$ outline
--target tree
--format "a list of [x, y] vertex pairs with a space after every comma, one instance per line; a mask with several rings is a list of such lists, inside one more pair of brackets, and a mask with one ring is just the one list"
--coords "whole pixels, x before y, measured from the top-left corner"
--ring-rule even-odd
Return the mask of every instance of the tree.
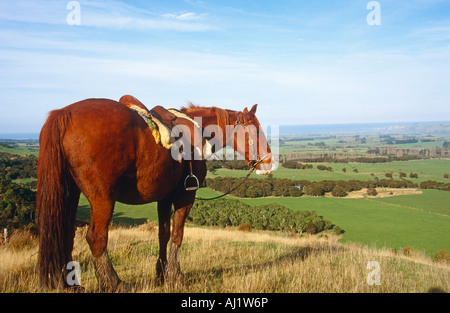
[[304, 190], [305, 194], [312, 196], [322, 196], [325, 194], [325, 190], [319, 184], [315, 183], [313, 184], [312, 184], [305, 186]]
[[367, 190], [367, 195], [370, 196], [376, 196], [378, 194], [377, 190], [373, 187], [369, 187]]
[[34, 191], [14, 183], [9, 180], [0, 179], [0, 227], [5, 228], [12, 228], [33, 227], [34, 223], [35, 200], [36, 196]]
[[332, 195], [335, 197], [344, 197], [348, 195], [348, 194], [345, 189], [341, 186], [337, 184], [333, 189], [332, 191]]

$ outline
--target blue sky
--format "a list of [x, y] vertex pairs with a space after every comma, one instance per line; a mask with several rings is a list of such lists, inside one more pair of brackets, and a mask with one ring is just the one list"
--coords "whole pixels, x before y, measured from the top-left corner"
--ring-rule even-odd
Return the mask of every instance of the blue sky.
[[133, 94], [148, 106], [180, 107], [190, 101], [203, 106], [215, 106], [239, 110], [258, 102], [258, 116], [262, 124], [313, 124], [424, 121], [450, 121], [450, 0], [379, 0], [381, 25], [368, 25], [366, 16], [372, 12], [365, 0], [325, 1], [202, 1], [195, 0], [173, 1], [78, 1], [80, 8], [80, 25], [68, 25], [66, 16], [74, 12], [68, 1], [51, 1], [16, 0], [0, 2], [0, 133], [38, 132], [49, 111], [86, 98], [108, 98], [118, 100], [123, 94]]

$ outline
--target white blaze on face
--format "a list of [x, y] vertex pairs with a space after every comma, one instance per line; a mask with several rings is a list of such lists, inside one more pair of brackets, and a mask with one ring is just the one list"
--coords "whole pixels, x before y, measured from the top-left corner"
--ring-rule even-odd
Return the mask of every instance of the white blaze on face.
[[[256, 170], [256, 174], [259, 175], [267, 175], [269, 174], [276, 169], [277, 165], [272, 155], [271, 159], [271, 163], [268, 164], [262, 163], [259, 164], [259, 169]], [[269, 165], [270, 167], [270, 168], [268, 167]]]

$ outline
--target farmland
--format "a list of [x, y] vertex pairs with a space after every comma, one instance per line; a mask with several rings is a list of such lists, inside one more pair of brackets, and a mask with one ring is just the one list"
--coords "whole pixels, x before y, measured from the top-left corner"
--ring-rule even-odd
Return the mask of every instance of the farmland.
[[[388, 145], [385, 137], [374, 135], [359, 137], [345, 135], [326, 139], [322, 136], [310, 137], [306, 140], [282, 139], [280, 147], [280, 160], [309, 165], [301, 168], [286, 168], [282, 162], [270, 177], [254, 175], [250, 178], [265, 182], [273, 181], [346, 182], [355, 181], [374, 184], [379, 181], [408, 182], [416, 186], [408, 189], [377, 187], [378, 195], [369, 197], [366, 188], [349, 192], [347, 196], [335, 197], [329, 191], [322, 196], [310, 196], [302, 191], [301, 196], [276, 196], [252, 198], [229, 196], [224, 197], [254, 207], [263, 207], [275, 204], [296, 212], [305, 211], [332, 223], [328, 230], [312, 236], [302, 226], [290, 232], [275, 230], [257, 230], [255, 224], [251, 233], [238, 231], [236, 226], [227, 226], [226, 222], [200, 227], [195, 223], [198, 219], [188, 221], [182, 260], [190, 285], [189, 289], [180, 289], [175, 291], [191, 291], [296, 292], [374, 291], [397, 292], [422, 292], [436, 284], [448, 290], [448, 265], [435, 265], [432, 258], [443, 251], [450, 251], [450, 191], [420, 188], [431, 180], [445, 187], [449, 183], [450, 163], [448, 156], [449, 136], [417, 136], [410, 140], [400, 136], [390, 136]], [[174, 291], [167, 287], [155, 286], [153, 270], [148, 271], [148, 262], [153, 269], [158, 248], [155, 231], [149, 235], [139, 230], [140, 225], [149, 224], [157, 225], [156, 203], [135, 206], [116, 203], [111, 232], [111, 254], [119, 263], [117, 273], [135, 284], [135, 291]], [[33, 265], [28, 263], [21, 265], [24, 270], [18, 277], [7, 269], [7, 281], [0, 289], [4, 291], [36, 291]], [[367, 289], [367, 284], [361, 284], [361, 268], [365, 268], [368, 259], [381, 261], [391, 280], [385, 281], [381, 289]], [[96, 291], [95, 278], [85, 241], [77, 237], [79, 247], [75, 252], [84, 263], [87, 290]], [[226, 178], [243, 178], [249, 170], [218, 166], [208, 172], [207, 179]], [[35, 180], [28, 169], [6, 166], [1, 170], [18, 184], [31, 183]], [[348, 264], [348, 275], [328, 273], [340, 277], [336, 285], [326, 285], [327, 277], [321, 276], [323, 267], [333, 271], [333, 264]], [[23, 155], [36, 154], [36, 147], [22, 142], [17, 145], [10, 142], [0, 147], [3, 152]], [[82, 194], [76, 218], [85, 222], [89, 221], [90, 204]], [[197, 192], [197, 196], [205, 198], [221, 194], [207, 186]], [[11, 257], [11, 264], [4, 263], [3, 269], [17, 262], [16, 257], [3, 246], [2, 255]], [[199, 255], [206, 256], [212, 247], [218, 252], [201, 261], [196, 261]], [[406, 283], [405, 277], [421, 277], [420, 281]], [[312, 283], [307, 283], [309, 271], [317, 276]], [[23, 253], [35, 254], [33, 246], [26, 248]], [[219, 270], [215, 264], [220, 259], [226, 265]], [[142, 277], [129, 271], [130, 266], [140, 271]], [[247, 259], [245, 251], [253, 253], [257, 258]], [[123, 256], [135, 255], [128, 264]], [[28, 275], [30, 283], [19, 280]], [[15, 162], [21, 159], [16, 156], [11, 158]], [[297, 277], [293, 281], [285, 277]], [[27, 254], [26, 260], [34, 259]], [[279, 261], [270, 261], [270, 256]], [[204, 279], [196, 279], [198, 274]], [[297, 261], [303, 262], [300, 268]]]
[[[450, 192], [439, 190], [422, 190], [416, 194], [375, 198], [365, 197], [359, 199], [337, 198], [328, 196], [316, 197], [289, 197], [239, 198], [239, 201], [252, 205], [263, 205], [275, 203], [285, 206], [293, 210], [302, 210], [315, 211], [325, 219], [340, 227], [343, 231], [341, 242], [346, 243], [351, 242], [378, 248], [387, 248], [400, 250], [408, 246], [431, 257], [437, 252], [444, 249], [450, 252]], [[324, 162], [312, 163], [314, 168], [306, 169], [288, 169], [280, 165], [278, 169], [273, 172], [273, 179], [284, 179], [317, 181], [330, 180], [350, 180], [373, 181], [377, 178], [386, 179], [386, 173], [391, 173], [393, 179], [401, 180], [399, 172], [407, 173], [406, 179], [418, 185], [423, 181], [432, 180], [448, 183], [450, 179], [444, 178], [444, 174], [450, 172], [450, 160], [445, 158], [437, 159], [428, 158], [403, 161], [395, 161], [378, 163], [338, 162]], [[139, 206], [130, 206], [118, 203], [113, 218], [113, 222], [135, 225], [143, 222], [147, 219], [157, 221], [156, 203]], [[242, 178], [247, 174], [248, 170], [233, 170], [225, 168], [219, 168], [207, 174], [209, 178], [222, 177], [235, 177]], [[82, 198], [80, 202], [79, 217], [83, 219], [88, 219], [89, 205], [86, 199]], [[208, 188], [201, 188], [198, 192], [198, 197], [206, 197], [215, 196], [221, 194]], [[331, 167], [333, 171], [322, 171], [317, 169], [318, 164]], [[265, 176], [252, 175], [253, 178], [269, 179]], [[417, 178], [410, 178], [409, 173], [417, 173]], [[342, 168], [348, 169], [343, 173]], [[236, 197], [226, 196], [231, 199]]]
[[[371, 197], [363, 196], [359, 199], [335, 198], [328, 194], [321, 197], [279, 197], [239, 199], [245, 203], [257, 205], [272, 203], [277, 203], [288, 207], [293, 210], [305, 210], [314, 211], [343, 229], [343, 237], [340, 242], [353, 242], [379, 248], [401, 249], [406, 246], [410, 246], [431, 256], [441, 249], [450, 250], [450, 192], [439, 190], [423, 190], [416, 187], [411, 194], [394, 196], [393, 191], [389, 197]], [[448, 140], [446, 136], [432, 141], [428, 136], [418, 137], [410, 142], [395, 145], [387, 144], [377, 135], [365, 136], [361, 144], [361, 137], [349, 136], [324, 139], [320, 137], [303, 140], [283, 140], [280, 146], [280, 158], [285, 160], [292, 159], [312, 166], [301, 169], [286, 168], [281, 164], [271, 177], [275, 179], [304, 180], [315, 182], [326, 181], [349, 181], [353, 180], [373, 182], [386, 178], [400, 181], [407, 180], [419, 186], [424, 181], [450, 182], [446, 175], [450, 171], [450, 158], [407, 158], [403, 155], [401, 161], [396, 151], [407, 151], [412, 152], [437, 150], [443, 154], [448, 153], [448, 148], [440, 150]], [[244, 177], [248, 171], [219, 168], [207, 176], [213, 179], [217, 177]], [[369, 155], [367, 150], [381, 151], [389, 148], [393, 155]], [[206, 197], [218, 193], [202, 189], [199, 193]], [[389, 136], [389, 140], [401, 142], [403, 136]], [[355, 162], [350, 160], [366, 156], [365, 162]], [[386, 158], [381, 162], [370, 162], [370, 158]], [[318, 170], [320, 164], [329, 170]], [[266, 179], [268, 178], [254, 175], [253, 178]]]
[[[424, 160], [396, 161], [383, 163], [358, 163], [354, 162], [346, 163], [333, 163], [325, 162], [313, 163], [314, 168], [310, 169], [296, 170], [289, 169], [279, 166], [277, 170], [273, 172], [273, 178], [285, 178], [295, 180], [301, 180], [303, 179], [312, 181], [331, 180], [349, 180], [353, 179], [362, 180], [373, 180], [374, 177], [385, 178], [386, 173], [392, 173], [393, 178], [399, 178], [399, 172], [407, 173], [407, 177], [411, 172], [419, 174], [417, 179], [409, 179], [414, 182], [419, 183], [427, 180], [446, 181], [443, 176], [446, 172], [450, 172], [450, 163], [448, 159], [428, 159]], [[247, 173], [247, 171], [232, 170], [224, 168], [216, 169], [216, 176], [239, 177], [244, 177]], [[322, 165], [333, 168], [333, 171], [317, 171], [317, 165]], [[255, 178], [266, 178], [263, 176], [255, 176]], [[208, 177], [215, 177], [210, 173]], [[346, 167], [345, 173], [341, 170]], [[358, 172], [353, 172], [356, 168]]]

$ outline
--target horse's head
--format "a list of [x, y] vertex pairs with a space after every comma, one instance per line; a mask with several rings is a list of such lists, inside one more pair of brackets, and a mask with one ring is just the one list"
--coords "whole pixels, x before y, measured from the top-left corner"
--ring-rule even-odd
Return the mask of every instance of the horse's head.
[[255, 114], [257, 107], [256, 103], [249, 111], [246, 107], [242, 112], [236, 112], [236, 120], [234, 124], [234, 149], [242, 155], [250, 166], [256, 166], [256, 174], [268, 174], [275, 169], [276, 166], [269, 146], [266, 137], [260, 124]]

